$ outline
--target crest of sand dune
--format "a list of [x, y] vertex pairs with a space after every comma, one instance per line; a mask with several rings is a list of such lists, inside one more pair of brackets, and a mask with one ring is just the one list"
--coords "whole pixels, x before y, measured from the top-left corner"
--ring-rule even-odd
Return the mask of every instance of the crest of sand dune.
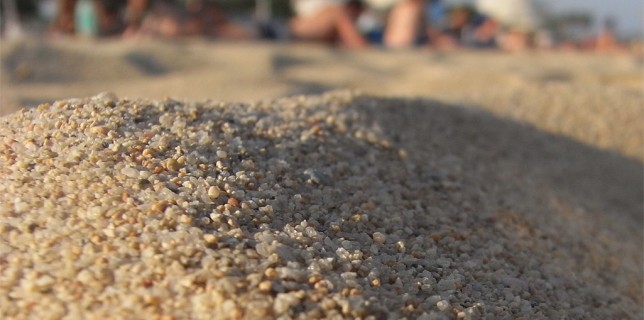
[[200, 102], [117, 98], [109, 93], [85, 99], [62, 100], [0, 118], [0, 312], [2, 318], [221, 319], [297, 318], [428, 319], [634, 319], [642, 318], [642, 163], [473, 108], [464, 108], [425, 99], [389, 99], [338, 91], [331, 94], [247, 103]]
[[0, 114], [7, 114], [20, 108], [71, 97], [91, 96], [98, 92], [111, 91], [126, 97], [145, 97], [157, 99], [173, 97], [195, 100], [247, 101], [301, 94], [317, 94], [334, 89], [352, 88], [383, 96], [425, 97], [488, 110], [497, 115], [527, 123], [548, 132], [572, 138], [581, 142], [641, 160], [644, 156], [644, 128], [641, 124], [644, 108], [642, 61], [627, 55], [599, 55], [576, 53], [530, 53], [514, 55], [484, 52], [430, 52], [423, 50], [400, 52], [377, 51], [347, 52], [309, 46], [191, 41], [169, 42], [150, 41], [136, 42], [107, 41], [103, 42], [64, 41], [55, 43], [19, 42], [6, 41], [0, 48], [2, 63], [0, 78]]

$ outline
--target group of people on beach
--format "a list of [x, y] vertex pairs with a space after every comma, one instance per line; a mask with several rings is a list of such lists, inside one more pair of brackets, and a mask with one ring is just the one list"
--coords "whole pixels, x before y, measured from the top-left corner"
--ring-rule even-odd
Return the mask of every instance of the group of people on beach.
[[294, 7], [297, 16], [290, 21], [291, 31], [297, 38], [338, 43], [351, 48], [360, 48], [375, 42], [389, 48], [404, 48], [425, 45], [441, 48], [487, 48], [498, 47], [512, 50], [525, 49], [532, 45], [536, 29], [532, 26], [510, 25], [503, 25], [493, 18], [475, 10], [473, 6], [459, 5], [448, 8], [439, 0], [370, 0], [349, 2], [322, 0], [295, 0]]
[[[246, 30], [230, 22], [226, 16], [213, 1], [203, 0], [57, 0], [57, 15], [48, 31], [49, 36], [55, 37], [75, 34], [79, 32], [90, 33], [91, 36], [106, 36], [121, 35], [125, 37], [135, 37], [145, 35], [167, 37], [193, 36], [198, 35], [228, 38], [235, 36], [242, 38], [251, 36]], [[79, 2], [85, 2], [85, 6], [90, 5], [92, 10], [78, 14]], [[92, 20], [88, 24], [92, 24], [96, 27], [88, 30], [76, 30], [82, 26], [84, 20]]]
[[[537, 23], [528, 16], [521, 17], [515, 21], [496, 17], [473, 6], [461, 5], [449, 7], [441, 0], [290, 0], [292, 15], [288, 22], [288, 37], [295, 40], [317, 42], [350, 48], [364, 48], [375, 44], [390, 48], [409, 48], [423, 45], [439, 48], [499, 48], [512, 51], [523, 50], [533, 47], [547, 45], [548, 40], [539, 33]], [[229, 39], [240, 39], [258, 37], [276, 37], [269, 22], [265, 18], [255, 29], [233, 22], [213, 0], [57, 0], [57, 15], [48, 33], [53, 36], [74, 34], [78, 26], [77, 15], [78, 1], [92, 2], [99, 36], [120, 34], [125, 37], [156, 36], [168, 38], [198, 35]], [[606, 47], [618, 44], [611, 33], [604, 33], [597, 43]], [[512, 10], [529, 11], [530, 1], [525, 0], [524, 5]], [[521, 12], [516, 12], [509, 15], [521, 16]], [[505, 0], [486, 0], [490, 2]]]

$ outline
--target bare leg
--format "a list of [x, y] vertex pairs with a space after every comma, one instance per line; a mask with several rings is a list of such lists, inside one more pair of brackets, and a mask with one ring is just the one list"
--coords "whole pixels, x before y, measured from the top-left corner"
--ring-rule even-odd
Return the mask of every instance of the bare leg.
[[343, 6], [329, 6], [310, 16], [304, 17], [296, 17], [292, 19], [289, 26], [291, 31], [297, 39], [323, 41], [331, 44], [337, 40], [343, 45], [350, 48], [361, 48], [367, 46], [367, 42], [357, 30], [348, 10]]
[[423, 4], [423, 0], [402, 0], [394, 7], [389, 16], [384, 36], [384, 42], [387, 47], [396, 48], [403, 48], [413, 46], [422, 20]]

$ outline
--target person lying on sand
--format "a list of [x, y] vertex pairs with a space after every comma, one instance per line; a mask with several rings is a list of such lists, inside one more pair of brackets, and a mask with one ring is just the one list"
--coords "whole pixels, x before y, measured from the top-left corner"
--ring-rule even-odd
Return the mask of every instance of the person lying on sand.
[[[296, 16], [290, 20], [289, 29], [294, 38], [300, 40], [324, 42], [330, 44], [337, 44], [350, 48], [362, 48], [367, 46], [368, 42], [358, 30], [355, 23], [363, 9], [363, 3], [359, 1], [325, 0], [292, 0], [291, 3]], [[388, 0], [386, 1], [367, 1], [367, 5], [376, 6], [387, 11], [388, 17], [383, 40], [384, 45], [391, 48], [401, 48], [413, 46], [415, 42], [418, 29], [422, 20], [424, 0]]]

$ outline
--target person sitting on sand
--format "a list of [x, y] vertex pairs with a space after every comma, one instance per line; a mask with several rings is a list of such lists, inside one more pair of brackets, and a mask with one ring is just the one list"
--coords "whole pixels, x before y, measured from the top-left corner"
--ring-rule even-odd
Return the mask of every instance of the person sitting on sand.
[[231, 22], [226, 16], [212, 1], [202, 0], [187, 0], [183, 1], [183, 5], [179, 5], [169, 0], [159, 0], [153, 8], [145, 20], [142, 28], [143, 34], [170, 38], [186, 36], [204, 36], [231, 39], [243, 39], [251, 36], [251, 32]]
[[[91, 0], [99, 23], [99, 35], [109, 35], [121, 33], [126, 37], [143, 36], [149, 35], [170, 38], [182, 36], [190, 36], [201, 35], [225, 38], [246, 38], [250, 36], [250, 32], [230, 22], [217, 6], [209, 0], [155, 0], [152, 5], [148, 0]], [[58, 0], [58, 15], [50, 30], [50, 34], [74, 34], [76, 30], [75, 25], [75, 11], [78, 0]], [[120, 27], [118, 14], [119, 7], [125, 1], [127, 1], [125, 12], [125, 27]], [[145, 14], [150, 6], [150, 14]]]
[[452, 49], [465, 47], [476, 48], [487, 48], [495, 46], [495, 38], [498, 26], [495, 20], [477, 14], [475, 10], [469, 6], [463, 5], [452, 7], [448, 10], [445, 21], [443, 25], [438, 25], [430, 24], [427, 29], [427, 33], [430, 46], [440, 49]]
[[[362, 11], [363, 5], [360, 1], [324, 0], [291, 0], [296, 16], [290, 20], [289, 29], [294, 37], [301, 40], [320, 41], [332, 44], [338, 43], [343, 46], [350, 48], [362, 48], [367, 46], [368, 42], [358, 30], [355, 24], [356, 20]], [[414, 46], [418, 28], [422, 20], [423, 0], [389, 0], [387, 1], [368, 1], [368, 5], [375, 6], [388, 12], [388, 16], [383, 39], [384, 45], [391, 48], [401, 48]]]
[[399, 49], [412, 47], [419, 43], [419, 37], [423, 36], [422, 27], [425, 17], [424, 18], [425, 0], [366, 0], [367, 5], [371, 8], [384, 13], [386, 20], [382, 42], [386, 47]]
[[350, 48], [362, 48], [367, 46], [367, 42], [362, 36], [356, 27], [355, 22], [359, 14], [356, 10], [360, 10], [359, 3], [353, 2], [346, 4], [341, 0], [292, 0], [291, 4], [296, 16], [289, 21], [289, 30], [295, 39], [307, 41], [319, 41], [331, 44], [338, 44]]
[[495, 26], [490, 30], [495, 30], [495, 41], [499, 48], [512, 52], [529, 50], [535, 48], [538, 43], [537, 37], [544, 19], [535, 0], [479, 0], [476, 2], [478, 11], [495, 21]]
[[445, 49], [460, 47], [465, 34], [469, 28], [472, 15], [471, 10], [466, 6], [458, 6], [448, 10], [444, 24], [440, 26], [434, 26], [432, 22], [427, 30], [428, 36], [431, 45], [438, 48]]
[[[116, 34], [120, 32], [127, 36], [138, 32], [144, 15], [150, 0], [126, 0], [125, 19], [124, 26], [121, 25], [118, 15], [119, 8], [123, 1], [109, 1], [93, 0], [91, 3], [95, 11], [98, 22], [98, 35], [109, 35]], [[76, 32], [75, 17], [78, 0], [58, 0], [58, 8], [57, 15], [48, 31], [50, 35], [71, 35]]]

